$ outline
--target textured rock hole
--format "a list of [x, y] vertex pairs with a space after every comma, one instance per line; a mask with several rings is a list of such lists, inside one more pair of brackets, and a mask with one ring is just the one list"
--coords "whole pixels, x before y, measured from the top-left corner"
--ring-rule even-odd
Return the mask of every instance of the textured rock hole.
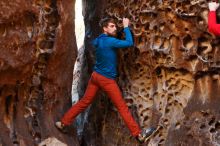
[[209, 113], [205, 111], [203, 111], [201, 112], [204, 117], [208, 117], [209, 115]]
[[215, 125], [215, 129], [219, 130], [220, 128], [220, 122], [218, 121]]
[[212, 54], [209, 54], [207, 58], [209, 60], [213, 60], [213, 58]]
[[24, 22], [27, 28], [29, 25], [29, 27], [33, 27], [34, 23], [35, 22], [37, 18], [34, 13], [29, 11], [25, 11], [24, 14], [24, 18], [25, 18]]
[[174, 73], [176, 74], [173, 76], [178, 77], [181, 75], [179, 73]]
[[133, 102], [133, 99], [126, 99], [126, 102], [130, 104], [133, 104], [134, 100]]
[[132, 89], [131, 88], [131, 85], [128, 85], [128, 90]]
[[176, 87], [176, 85], [170, 85], [168, 88], [168, 90], [174, 90]]
[[214, 127], [213, 129], [212, 127], [210, 130], [210, 133], [214, 133], [215, 131]]
[[218, 66], [220, 66], [220, 61], [217, 61], [216, 64]]
[[[165, 112], [167, 115], [170, 111], [170, 109], [168, 108], [166, 108]], [[170, 104], [169, 106], [171, 106]]]
[[160, 132], [158, 136], [161, 137], [164, 135], [161, 133]]
[[52, 14], [48, 15], [45, 15], [45, 20], [47, 23], [48, 24], [54, 26], [52, 25], [57, 26], [57, 22], [59, 21], [59, 16], [57, 11], [53, 11]]
[[37, 118], [35, 114], [33, 117], [32, 125], [36, 127], [40, 126], [38, 125], [38, 121], [36, 120]]
[[141, 92], [145, 92], [146, 91], [143, 87], [143, 89], [141, 89]]
[[175, 10], [178, 12], [176, 13], [179, 13], [184, 12], [182, 11], [184, 10], [180, 9]]
[[190, 133], [188, 133], [187, 136], [188, 138], [192, 138], [194, 136]]
[[130, 58], [128, 56], [130, 55], [127, 53], [126, 52], [123, 56], [125, 61], [127, 58]]
[[135, 0], [130, 3], [130, 8], [134, 8], [132, 9], [136, 10], [140, 7], [137, 5], [138, 1], [139, 0]]
[[191, 12], [195, 10], [197, 8], [193, 5], [192, 4], [189, 8], [190, 13]]
[[199, 37], [198, 40], [198, 44], [199, 42], [197, 52], [198, 54], [202, 54], [206, 51], [204, 50], [207, 50], [209, 46], [210, 46], [209, 41], [206, 37]]
[[5, 25], [4, 24], [0, 24], [0, 36], [4, 37], [7, 31], [7, 29]]
[[[168, 49], [170, 45], [170, 40], [169, 39], [165, 39], [164, 44], [163, 42], [163, 47], [164, 49]], [[168, 59], [169, 60], [173, 59], [169, 56]]]
[[186, 35], [188, 36], [184, 37], [183, 42], [184, 47], [188, 49], [192, 48], [194, 45], [193, 41], [190, 35]]
[[42, 6], [44, 4], [44, 0], [36, 0], [34, 1], [36, 5]]
[[212, 118], [209, 122], [208, 124], [211, 126], [212, 125], [215, 123], [215, 118]]
[[183, 7], [184, 5], [186, 7], [187, 6], [188, 7], [191, 3], [191, 1], [190, 0], [186, 0], [182, 2], [181, 2]]
[[161, 139], [158, 144], [164, 145], [163, 144], [165, 143], [165, 139]]
[[1, 70], [3, 68], [4, 64], [5, 64], [3, 60], [0, 60], [0, 64]]
[[148, 116], [147, 116], [145, 116], [143, 121], [145, 122], [150, 119], [149, 118]]
[[162, 32], [163, 31], [165, 26], [163, 25], [165, 24], [161, 24], [159, 28]]
[[138, 69], [139, 69], [143, 66], [139, 63], [136, 63], [135, 67]]
[[204, 21], [203, 18], [198, 16], [197, 19], [199, 25], [204, 25]]
[[175, 126], [176, 129], [179, 129], [181, 125], [178, 121]]
[[187, 32], [189, 32], [189, 29], [187, 28], [183, 29]]
[[43, 49], [52, 49], [53, 47], [54, 42], [53, 41], [43, 40], [42, 40], [39, 45], [40, 48]]
[[14, 44], [12, 44], [13, 48], [12, 47], [12, 52], [14, 52], [16, 54], [19, 50], [20, 47], [19, 47]]
[[8, 95], [10, 96], [6, 96], [5, 105], [5, 111], [6, 115], [9, 115], [10, 108], [12, 101], [12, 97], [13, 99], [12, 95]]
[[[165, 9], [167, 13], [168, 13], [172, 12], [172, 8], [170, 7], [166, 7]], [[170, 5], [170, 4], [169, 3], [169, 5]]]
[[[135, 24], [134, 27], [135, 29], [140, 30], [141, 25], [139, 24]], [[140, 37], [140, 39], [141, 39], [141, 38]]]
[[146, 84], [143, 82], [141, 82], [140, 85], [143, 86]]
[[161, 75], [161, 68], [159, 67], [158, 66], [155, 70], [155, 72], [157, 76]]
[[172, 99], [172, 97], [170, 96], [168, 96], [168, 101], [169, 103]]
[[141, 78], [143, 75], [144, 74], [139, 74], [139, 78]]
[[178, 105], [179, 104], [178, 100], [174, 100], [174, 105]]
[[182, 103], [179, 103], [180, 107], [184, 107]]
[[45, 7], [44, 10], [46, 13], [47, 14], [51, 14], [53, 12], [53, 8], [49, 7]]
[[13, 141], [13, 145], [15, 146], [19, 146], [19, 142], [17, 141]]
[[49, 55], [47, 54], [40, 54], [39, 57], [39, 63], [43, 63], [46, 64], [49, 58]]
[[144, 105], [140, 104], [137, 106], [141, 109], [144, 107], [142, 106]]
[[170, 20], [170, 24], [174, 24], [174, 21], [172, 20]]
[[170, 102], [169, 101], [168, 106], [172, 106], [173, 104], [174, 103]]
[[29, 128], [30, 131], [29, 131], [32, 136], [32, 137], [35, 142], [36, 143], [40, 143], [41, 141], [41, 136], [40, 132], [36, 132], [35, 130], [36, 130], [34, 126], [33, 128], [30, 124], [29, 126], [30, 130]]
[[200, 127], [200, 129], [205, 129], [206, 127], [205, 123], [204, 125], [203, 123]]
[[147, 22], [144, 26], [144, 30], [147, 31], [149, 30], [150, 24], [148, 23]]
[[[155, 32], [156, 31], [158, 30], [158, 26], [155, 25], [153, 28]], [[158, 39], [161, 37], [157, 36]]]
[[156, 91], [154, 94], [154, 96], [158, 96], [158, 92]]

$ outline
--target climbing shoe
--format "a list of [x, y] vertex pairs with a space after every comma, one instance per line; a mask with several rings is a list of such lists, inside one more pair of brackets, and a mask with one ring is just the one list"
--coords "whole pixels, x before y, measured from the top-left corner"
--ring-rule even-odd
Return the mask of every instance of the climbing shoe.
[[60, 131], [63, 133], [67, 133], [67, 126], [64, 125], [61, 121], [57, 121], [55, 124], [55, 127]]
[[149, 137], [150, 139], [150, 137], [153, 133], [157, 131], [157, 129], [153, 127], [148, 128], [143, 130], [142, 131], [136, 138], [140, 143], [144, 143]]

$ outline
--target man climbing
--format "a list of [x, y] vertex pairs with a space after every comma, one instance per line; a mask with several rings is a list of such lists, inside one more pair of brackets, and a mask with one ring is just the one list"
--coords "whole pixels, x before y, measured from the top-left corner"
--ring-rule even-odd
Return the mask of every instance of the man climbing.
[[83, 111], [91, 104], [95, 97], [96, 92], [100, 89], [106, 92], [109, 97], [113, 103], [116, 107], [128, 128], [133, 136], [141, 143], [152, 134], [153, 134], [156, 129], [157, 128], [151, 127], [142, 131], [139, 126], [134, 119], [131, 114], [123, 98], [120, 90], [115, 80], [117, 73], [117, 57], [116, 53], [118, 48], [125, 48], [133, 46], [133, 41], [131, 33], [129, 27], [130, 22], [128, 18], [123, 18], [123, 23], [125, 36], [125, 40], [120, 40], [115, 38], [117, 34], [117, 30], [116, 25], [114, 19], [110, 18], [105, 18], [100, 21], [100, 25], [104, 32], [92, 42], [96, 49], [96, 61], [95, 65], [94, 70], [88, 83], [87, 88], [84, 95], [81, 100], [71, 107], [65, 114], [61, 120], [55, 123], [55, 125], [59, 130], [63, 131], [67, 126], [71, 124], [78, 114], [79, 114]]
[[217, 24], [216, 11], [219, 6], [219, 3], [213, 2], [211, 2], [208, 4], [209, 8], [208, 23], [208, 27], [209, 31], [218, 36], [220, 35], [220, 24]]

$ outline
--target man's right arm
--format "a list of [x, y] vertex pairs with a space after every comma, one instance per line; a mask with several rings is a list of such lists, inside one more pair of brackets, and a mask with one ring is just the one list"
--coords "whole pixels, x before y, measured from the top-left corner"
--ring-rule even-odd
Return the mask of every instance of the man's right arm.
[[133, 44], [133, 40], [131, 32], [129, 28], [129, 26], [130, 20], [127, 18], [123, 18], [123, 23], [125, 36], [125, 40], [113, 39], [112, 42], [113, 47], [118, 48], [124, 48], [133, 46], [134, 42]]
[[131, 32], [129, 28], [130, 27], [125, 27], [124, 30], [125, 36], [125, 40], [121, 40], [114, 38], [112, 38], [112, 46], [116, 48], [125, 48], [133, 46], [134, 42], [133, 44], [133, 40]]

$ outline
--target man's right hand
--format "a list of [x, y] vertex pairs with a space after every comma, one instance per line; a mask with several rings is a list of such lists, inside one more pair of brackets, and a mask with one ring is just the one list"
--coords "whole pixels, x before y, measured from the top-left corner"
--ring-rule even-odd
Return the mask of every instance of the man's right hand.
[[123, 24], [124, 28], [129, 26], [130, 20], [127, 18], [123, 18]]
[[219, 6], [219, 3], [213, 2], [211, 2], [207, 5], [209, 6], [209, 10], [212, 11], [216, 11]]

